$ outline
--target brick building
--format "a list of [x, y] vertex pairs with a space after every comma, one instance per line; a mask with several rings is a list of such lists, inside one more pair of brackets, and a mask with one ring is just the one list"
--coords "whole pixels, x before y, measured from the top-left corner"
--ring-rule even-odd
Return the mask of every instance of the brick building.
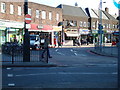
[[[31, 16], [32, 21], [31, 21], [29, 29], [30, 34], [39, 34], [43, 32], [46, 34], [48, 34], [51, 36], [51, 40], [50, 41], [52, 45], [53, 43], [54, 36], [58, 37], [58, 31], [59, 33], [62, 29], [62, 27], [58, 27], [58, 23], [62, 21], [62, 9], [48, 6], [36, 3], [30, 2], [28, 2], [28, 14], [32, 15]], [[9, 2], [2, 0], [4, 1], [0, 1], [0, 37], [0, 42], [2, 43], [7, 42], [11, 40], [15, 37], [19, 40], [23, 38], [24, 30], [24, 2], [20, 1], [21, 2]]]
[[[65, 39], [66, 43], [71, 44], [72, 46], [72, 40], [74, 45], [74, 40], [78, 39], [80, 43], [81, 39], [83, 39], [83, 40], [87, 38], [87, 36], [89, 33], [88, 27], [89, 27], [88, 17], [84, 11], [81, 7], [75, 6], [64, 5], [60, 4], [58, 7], [58, 8], [62, 8], [63, 12], [63, 19], [64, 27]], [[70, 41], [71, 43], [69, 43]]]

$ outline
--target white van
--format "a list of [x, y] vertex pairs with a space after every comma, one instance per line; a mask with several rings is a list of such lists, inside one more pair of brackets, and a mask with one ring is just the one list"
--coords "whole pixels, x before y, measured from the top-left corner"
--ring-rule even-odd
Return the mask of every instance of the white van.
[[39, 35], [30, 35], [30, 48], [35, 49], [40, 47], [40, 39]]

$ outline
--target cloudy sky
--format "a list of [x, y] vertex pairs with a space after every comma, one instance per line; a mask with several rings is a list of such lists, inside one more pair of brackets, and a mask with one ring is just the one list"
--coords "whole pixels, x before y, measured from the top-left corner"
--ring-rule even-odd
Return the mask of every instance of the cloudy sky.
[[[42, 4], [51, 6], [55, 7], [59, 5], [60, 4], [72, 5], [73, 7], [75, 4], [75, 2], [77, 2], [79, 7], [84, 7], [82, 8], [90, 7], [88, 8], [98, 9], [99, 4], [100, 0], [27, 0], [29, 1], [36, 2]], [[105, 7], [108, 7], [109, 9], [109, 13], [114, 15], [115, 13], [118, 14], [118, 9], [114, 6], [113, 1], [113, 0], [102, 0], [102, 2], [106, 2], [107, 3], [103, 3], [102, 6], [103, 6], [102, 9], [104, 10]], [[119, 0], [115, 0], [117, 2], [119, 2]]]

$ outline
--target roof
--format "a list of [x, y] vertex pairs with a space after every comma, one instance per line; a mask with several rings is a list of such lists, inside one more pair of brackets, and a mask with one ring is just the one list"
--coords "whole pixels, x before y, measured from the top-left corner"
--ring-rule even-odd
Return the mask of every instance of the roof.
[[94, 9], [86, 8], [85, 9], [85, 10], [87, 13], [89, 17], [94, 18], [98, 18], [98, 17], [93, 10]]
[[105, 11], [103, 11], [106, 16], [111, 20], [116, 20], [115, 17], [114, 17], [107, 12]]
[[[108, 20], [109, 19], [103, 12], [102, 10], [102, 19], [107, 19]], [[97, 16], [99, 17], [99, 11], [101, 10], [96, 10], [92, 9]]]
[[75, 16], [82, 17], [88, 17], [82, 9], [81, 7], [73, 6], [65, 5], [61, 4], [57, 7], [60, 8], [64, 9], [63, 10], [63, 15]]

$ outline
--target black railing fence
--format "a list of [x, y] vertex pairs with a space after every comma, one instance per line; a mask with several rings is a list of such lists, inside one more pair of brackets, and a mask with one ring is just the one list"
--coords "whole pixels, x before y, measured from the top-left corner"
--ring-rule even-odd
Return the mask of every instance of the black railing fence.
[[[16, 62], [23, 62], [23, 45], [20, 45], [16, 43], [12, 43], [8, 42], [2, 45], [2, 62], [11, 62], [13, 64]], [[39, 48], [35, 48], [37, 49], [30, 49], [30, 62], [37, 62], [42, 61], [48, 63], [48, 52], [47, 48], [46, 50]], [[42, 57], [42, 55], [43, 51], [45, 51], [44, 55], [43, 53], [44, 57]]]

